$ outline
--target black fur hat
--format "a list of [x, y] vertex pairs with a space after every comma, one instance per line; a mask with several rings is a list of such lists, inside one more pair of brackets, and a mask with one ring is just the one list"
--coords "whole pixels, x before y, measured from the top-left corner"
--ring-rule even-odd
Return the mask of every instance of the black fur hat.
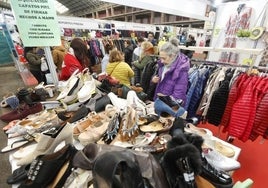
[[177, 146], [180, 145], [184, 144], [189, 143], [193, 144], [201, 153], [202, 151], [201, 147], [204, 141], [204, 139], [200, 136], [196, 134], [191, 133], [183, 132], [177, 129], [177, 130], [174, 131], [172, 136], [173, 136], [171, 140], [167, 143], [167, 148], [172, 148]]
[[167, 149], [160, 161], [160, 163], [166, 175], [167, 179], [169, 183], [171, 188], [180, 187], [184, 187], [184, 183], [183, 173], [181, 169], [178, 165], [178, 161], [182, 159], [187, 159], [189, 163], [190, 169], [194, 174], [195, 175], [200, 174], [202, 169], [201, 149], [201, 145], [202, 145], [204, 140], [201, 136], [193, 134], [183, 133], [182, 131], [178, 131], [173, 134], [173, 138], [167, 143]]
[[189, 166], [190, 166], [189, 171], [195, 175], [199, 174], [201, 172], [202, 162], [199, 150], [192, 144], [188, 143], [180, 145], [179, 145], [175, 147], [168, 149], [163, 156], [160, 161], [160, 163], [165, 173], [167, 179], [169, 183], [170, 187], [174, 188], [181, 187], [179, 188], [185, 187], [185, 182], [183, 174], [186, 173], [179, 167], [178, 162], [179, 160], [188, 158]]
[[185, 131], [184, 135], [185, 133], [186, 140], [188, 140], [188, 142], [194, 145], [200, 152], [201, 154], [202, 152], [202, 146], [204, 142], [204, 141], [203, 137], [193, 133], [186, 133]]

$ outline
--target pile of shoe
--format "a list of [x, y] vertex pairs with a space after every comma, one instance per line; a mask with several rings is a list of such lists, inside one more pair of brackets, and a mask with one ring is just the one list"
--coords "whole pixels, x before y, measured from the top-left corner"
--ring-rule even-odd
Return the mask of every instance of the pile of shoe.
[[3, 99], [1, 102], [1, 107], [10, 107], [11, 109], [12, 110], [0, 116], [1, 120], [8, 123], [14, 120], [22, 119], [28, 116], [28, 115], [37, 113], [43, 110], [45, 106], [43, 106], [41, 102], [54, 95], [55, 86], [53, 85], [46, 85], [45, 86], [43, 82], [32, 88], [18, 88], [16, 93], [14, 94], [9, 94], [3, 97]]
[[[81, 153], [78, 148], [85, 148], [94, 143], [108, 148], [117, 147], [124, 149], [128, 148], [135, 152], [153, 155], [157, 158], [165, 173], [167, 181], [170, 187], [177, 187], [182, 186], [193, 187], [197, 186], [195, 179], [198, 175], [217, 187], [232, 187], [232, 179], [226, 171], [237, 169], [241, 166], [215, 155], [216, 150], [223, 150], [223, 146], [215, 143], [215, 149], [206, 149], [202, 148], [204, 141], [201, 135], [207, 138], [213, 133], [206, 129], [198, 129], [193, 125], [189, 124], [184, 128], [177, 132], [173, 129], [178, 119], [184, 122], [181, 118], [167, 117], [159, 117], [154, 111], [154, 104], [142, 101], [133, 90], [128, 91], [125, 99], [118, 97], [113, 91], [106, 94], [97, 89], [98, 84], [86, 68], [82, 73], [75, 72], [60, 88], [60, 92], [56, 100], [62, 103], [64, 108], [60, 111], [44, 109], [42, 103], [33, 102], [29, 90], [22, 89], [18, 93], [18, 99], [24, 101], [24, 108], [16, 108], [11, 112], [0, 117], [4, 121], [9, 122], [5, 129], [9, 137], [18, 136], [18, 139], [13, 141], [9, 140], [8, 146], [1, 151], [6, 152], [17, 148], [21, 148], [11, 155], [19, 166], [6, 181], [10, 184], [21, 183], [20, 187], [63, 187], [67, 184], [75, 185], [70, 181], [79, 182], [75, 177], [79, 177], [85, 182], [89, 183], [93, 179], [92, 172], [86, 171], [88, 169], [73, 169], [74, 164], [82, 161], [74, 161], [76, 153]], [[48, 95], [46, 87], [40, 85], [34, 89], [41, 98]], [[83, 154], [88, 159], [98, 151], [93, 150]], [[227, 155], [232, 156], [228, 151]]]
[[[125, 114], [112, 105], [108, 105], [105, 111], [98, 113], [88, 112], [85, 107], [80, 109], [80, 114], [88, 114], [83, 118], [79, 117], [77, 121], [58, 124], [42, 132], [34, 137], [35, 141], [23, 149], [18, 150], [12, 154], [18, 167], [6, 181], [10, 184], [20, 183], [19, 188], [30, 187], [66, 187], [86, 185], [93, 181], [97, 181], [94, 169], [95, 156], [97, 156], [105, 151], [110, 151], [114, 148], [119, 148], [119, 152], [124, 150], [128, 152], [126, 148], [132, 148], [132, 152], [136, 153], [140, 153], [142, 157], [153, 155], [154, 160], [159, 159], [159, 164], [155, 161], [154, 164], [147, 161], [140, 161], [145, 166], [158, 164], [160, 166], [152, 171], [158, 170], [158, 174], [166, 174], [161, 176], [162, 179], [153, 179], [156, 174], [147, 178], [147, 185], [154, 185], [150, 183], [157, 182], [163, 187], [181, 187], [185, 186], [194, 188], [196, 185], [196, 177], [203, 177], [208, 183], [218, 187], [231, 188], [233, 184], [232, 179], [227, 173], [218, 169], [211, 165], [202, 154], [202, 147], [203, 141], [202, 137], [195, 134], [179, 132], [174, 131], [169, 133], [168, 129], [161, 133], [158, 132], [141, 134], [133, 139], [130, 145], [123, 147], [119, 144], [117, 145], [113, 142], [106, 144], [100, 143], [98, 144], [92, 143], [97, 141], [103, 133], [104, 127], [107, 129], [108, 124], [120, 113]], [[73, 137], [75, 128], [82, 132], [84, 138], [89, 135], [88, 139], [93, 141], [86, 140], [84, 146], [79, 149], [75, 143]], [[155, 117], [151, 115], [146, 118], [143, 116], [142, 122], [154, 121]], [[137, 148], [144, 148], [151, 145], [151, 152], [137, 151]], [[85, 128], [86, 134], [82, 129], [82, 124], [86, 122], [90, 122], [90, 128]], [[118, 135], [122, 135], [124, 133], [119, 131], [122, 126], [119, 126]], [[129, 110], [129, 117], [133, 116], [133, 111]], [[107, 164], [112, 162], [112, 160], [105, 160]], [[153, 150], [153, 146], [159, 150]], [[142, 172], [147, 168], [141, 168]], [[145, 179], [145, 174], [141, 173]], [[159, 169], [165, 170], [160, 172]], [[89, 147], [94, 145], [96, 147]], [[132, 165], [130, 163], [125, 165]], [[80, 127], [77, 127], [78, 123]]]
[[[72, 172], [72, 160], [77, 151], [77, 150], [73, 144], [72, 133], [72, 127], [69, 123], [62, 125], [57, 126], [59, 127], [54, 127], [39, 135], [38, 142], [31, 147], [31, 151], [28, 147], [28, 150], [23, 152], [19, 150], [13, 154], [13, 157], [16, 157], [18, 167], [7, 179], [7, 184], [20, 184], [18, 187], [22, 188], [27, 187], [63, 187], [66, 180]], [[64, 142], [64, 145], [60, 144]]]

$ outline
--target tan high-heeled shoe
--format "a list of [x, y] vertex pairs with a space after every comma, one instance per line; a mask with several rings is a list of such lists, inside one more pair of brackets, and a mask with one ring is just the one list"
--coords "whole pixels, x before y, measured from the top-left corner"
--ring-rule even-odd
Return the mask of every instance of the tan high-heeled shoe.
[[55, 130], [55, 129], [51, 131], [51, 130], [42, 134], [34, 151], [23, 158], [17, 161], [17, 165], [19, 166], [27, 164], [30, 164], [36, 157], [40, 155], [49, 154], [53, 153], [57, 146], [59, 146], [60, 143], [64, 141], [66, 146], [66, 144], [72, 144], [73, 142], [73, 137], [72, 135], [73, 131], [73, 127], [67, 122], [66, 124]]

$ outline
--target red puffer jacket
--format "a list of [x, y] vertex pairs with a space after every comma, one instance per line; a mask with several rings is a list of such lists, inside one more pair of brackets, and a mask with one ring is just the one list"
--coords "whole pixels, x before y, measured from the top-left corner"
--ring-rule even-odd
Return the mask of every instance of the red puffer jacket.
[[257, 88], [261, 93], [259, 97], [260, 101], [257, 108], [255, 120], [253, 126], [252, 131], [249, 138], [250, 140], [255, 141], [259, 135], [265, 138], [268, 138], [268, 97], [268, 78], [264, 78], [262, 81], [262, 84], [259, 84], [259, 86]]
[[221, 120], [221, 121], [220, 125], [225, 127], [223, 131], [226, 132], [228, 127], [232, 110], [233, 105], [237, 99], [239, 95], [240, 91], [240, 86], [242, 82], [243, 84], [248, 77], [246, 74], [242, 74], [238, 76], [231, 87], [229, 94], [228, 99], [223, 116]]
[[241, 86], [240, 90], [242, 91], [240, 95], [238, 97], [235, 103], [234, 103], [228, 128], [229, 135], [232, 136], [236, 137], [243, 141], [246, 141], [250, 134], [252, 129], [255, 118], [257, 106], [258, 93], [256, 89], [255, 89], [261, 80], [260, 77], [256, 76], [251, 76], [249, 77], [248, 78], [249, 82], [244, 82]]

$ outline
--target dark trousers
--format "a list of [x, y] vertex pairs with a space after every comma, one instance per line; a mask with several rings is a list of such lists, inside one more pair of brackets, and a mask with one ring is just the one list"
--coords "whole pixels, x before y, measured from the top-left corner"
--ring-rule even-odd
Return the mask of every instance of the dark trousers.
[[38, 82], [39, 83], [44, 82], [46, 85], [46, 80], [45, 75], [42, 71], [30, 70], [30, 71], [34, 77], [35, 77]]

